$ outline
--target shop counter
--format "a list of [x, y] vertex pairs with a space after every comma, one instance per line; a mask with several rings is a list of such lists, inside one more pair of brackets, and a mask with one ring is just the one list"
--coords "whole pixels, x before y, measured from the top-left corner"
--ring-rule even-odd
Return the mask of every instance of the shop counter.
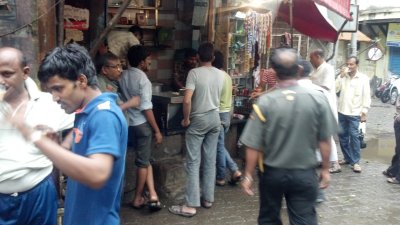
[[181, 126], [181, 122], [183, 118], [183, 108], [182, 104], [183, 100], [183, 96], [176, 94], [176, 92], [157, 92], [153, 93], [152, 100], [153, 106], [153, 110], [156, 121], [162, 133], [167, 136], [171, 135], [180, 134], [184, 133], [185, 129]]

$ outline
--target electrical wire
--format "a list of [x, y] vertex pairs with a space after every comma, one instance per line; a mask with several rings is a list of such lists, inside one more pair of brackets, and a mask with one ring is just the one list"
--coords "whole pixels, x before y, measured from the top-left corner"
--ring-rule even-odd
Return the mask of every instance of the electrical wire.
[[65, 0], [58, 0], [57, 2], [50, 7], [48, 11], [39, 16], [31, 22], [21, 26], [10, 32], [3, 34], [0, 35], [0, 38], [7, 36], [11, 34], [13, 34], [20, 30], [21, 30], [29, 26], [31, 26], [44, 16], [48, 14], [51, 11], [60, 3]]

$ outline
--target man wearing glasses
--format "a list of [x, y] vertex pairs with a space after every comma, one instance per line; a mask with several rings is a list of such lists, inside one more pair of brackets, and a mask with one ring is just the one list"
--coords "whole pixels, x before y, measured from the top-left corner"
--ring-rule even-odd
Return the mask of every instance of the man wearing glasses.
[[[121, 77], [122, 71], [122, 65], [119, 57], [109, 51], [96, 60], [95, 64], [97, 73], [97, 77], [99, 89], [103, 92], [110, 92], [118, 94], [119, 90], [117, 83]], [[140, 105], [140, 96], [134, 96], [127, 101], [123, 103], [118, 95], [118, 103], [122, 111], [124, 111], [129, 108], [134, 108]]]
[[118, 91], [118, 87], [116, 84], [120, 77], [122, 72], [122, 68], [121, 63], [118, 57], [112, 53], [111, 52], [107, 52], [96, 61], [96, 68], [98, 76], [98, 81], [99, 87], [102, 92], [111, 92], [115, 93]]

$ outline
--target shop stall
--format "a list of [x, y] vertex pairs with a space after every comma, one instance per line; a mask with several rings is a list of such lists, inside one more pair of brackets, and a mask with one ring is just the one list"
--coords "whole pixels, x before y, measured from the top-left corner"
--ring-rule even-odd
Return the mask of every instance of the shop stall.
[[257, 72], [261, 66], [265, 66], [265, 61], [268, 51], [271, 47], [272, 29], [273, 20], [271, 11], [266, 9], [256, 8], [247, 5], [243, 6], [223, 6], [218, 8], [217, 13], [215, 40], [215, 44], [218, 49], [222, 51], [225, 57], [225, 70], [231, 77], [234, 88], [233, 92], [234, 98], [234, 112], [240, 118], [244, 118], [248, 116], [251, 110], [252, 101], [249, 96], [255, 86], [257, 86]]

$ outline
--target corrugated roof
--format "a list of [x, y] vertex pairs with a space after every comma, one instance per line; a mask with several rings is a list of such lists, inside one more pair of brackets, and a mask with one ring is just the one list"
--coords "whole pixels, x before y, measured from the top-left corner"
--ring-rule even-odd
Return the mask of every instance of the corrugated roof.
[[[370, 42], [373, 40], [371, 39], [363, 33], [361, 31], [357, 31], [357, 40], [359, 41], [366, 42]], [[351, 39], [351, 37], [352, 33], [350, 32], [341, 32], [339, 36], [339, 40], [343, 40], [350, 41]]]

